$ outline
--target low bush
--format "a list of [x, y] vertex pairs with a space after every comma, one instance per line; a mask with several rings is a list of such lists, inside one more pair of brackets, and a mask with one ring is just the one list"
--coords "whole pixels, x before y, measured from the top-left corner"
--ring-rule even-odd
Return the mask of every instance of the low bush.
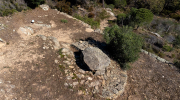
[[169, 52], [173, 50], [174, 49], [170, 46], [166, 45], [163, 46], [163, 51], [165, 51]]
[[113, 10], [115, 6], [112, 4], [108, 4], [110, 5], [106, 5], [106, 8], [110, 8], [113, 12]]
[[126, 63], [135, 61], [139, 56], [140, 49], [142, 48], [143, 43], [143, 39], [138, 35], [134, 33], [133, 34], [133, 30], [132, 28], [127, 26], [122, 28], [118, 27], [120, 26], [114, 25], [116, 26], [110, 27], [105, 28], [104, 33], [104, 37], [106, 41], [106, 42], [109, 46], [110, 50], [111, 49], [110, 51], [112, 54], [114, 58], [118, 60], [118, 62], [122, 63]]
[[70, 2], [66, 2], [66, 0], [61, 0], [63, 1], [59, 1], [56, 5], [55, 7], [60, 11], [62, 12], [69, 13], [67, 14], [72, 15], [72, 10], [71, 6], [70, 8], [71, 4]]
[[180, 35], [176, 36], [174, 43], [173, 41], [173, 46], [177, 48], [180, 48]]
[[1, 10], [1, 14], [0, 12], [1, 16], [6, 16], [11, 15], [15, 12], [17, 12], [17, 10], [13, 9], [6, 9], [2, 11]]
[[91, 12], [88, 14], [88, 18], [94, 18], [95, 14], [92, 12]]
[[97, 14], [97, 17], [102, 20], [103, 20], [110, 17], [110, 15], [104, 10], [103, 10]]
[[158, 52], [160, 53], [156, 55], [160, 56], [158, 57], [164, 58], [165, 56], [166, 55], [162, 52]]
[[62, 19], [61, 22], [63, 23], [67, 23], [69, 22], [65, 19]]
[[88, 16], [82, 17], [80, 15], [76, 14], [75, 13], [74, 17], [88, 24], [93, 28], [98, 28], [100, 25], [100, 21], [97, 21], [91, 18], [86, 17]]
[[175, 54], [171, 54], [171, 58], [175, 58]]

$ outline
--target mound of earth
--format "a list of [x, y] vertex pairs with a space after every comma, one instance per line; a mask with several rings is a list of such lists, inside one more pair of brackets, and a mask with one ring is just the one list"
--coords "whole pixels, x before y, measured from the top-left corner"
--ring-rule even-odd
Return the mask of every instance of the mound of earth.
[[[103, 100], [110, 98], [119, 100], [130, 99], [128, 100], [161, 99], [169, 99], [178, 100], [180, 96], [180, 80], [179, 82], [180, 74], [175, 67], [171, 68], [166, 64], [157, 61], [147, 55], [142, 54], [140, 59], [132, 64], [132, 69], [124, 72], [115, 61], [111, 60], [111, 64], [105, 69], [104, 75], [93, 75], [92, 72], [81, 69], [82, 62], [80, 60], [79, 51], [71, 47], [72, 44], [80, 40], [86, 40], [88, 37], [103, 45], [103, 36], [92, 31], [92, 29], [86, 24], [66, 14], [53, 9], [45, 10], [45, 11], [40, 8], [35, 8], [37, 9], [16, 13], [12, 16], [0, 18], [0, 89], [0, 98], [3, 100], [22, 100], [26, 99], [33, 100]], [[61, 23], [62, 18], [63, 19], [67, 20], [67, 23]], [[36, 23], [30, 23], [33, 19]], [[127, 88], [124, 88], [125, 84]]]

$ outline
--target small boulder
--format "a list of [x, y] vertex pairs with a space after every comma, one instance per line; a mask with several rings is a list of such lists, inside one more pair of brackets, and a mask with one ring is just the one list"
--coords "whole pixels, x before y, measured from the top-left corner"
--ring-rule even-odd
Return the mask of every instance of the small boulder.
[[45, 11], [48, 11], [49, 10], [49, 6], [45, 4], [39, 6]]
[[85, 63], [86, 63], [89, 68], [89, 69], [94, 70], [105, 70], [105, 68], [109, 66], [110, 62], [110, 60], [108, 56], [99, 49], [95, 47], [90, 47], [86, 48], [83, 52], [82, 50], [83, 55], [83, 59]]

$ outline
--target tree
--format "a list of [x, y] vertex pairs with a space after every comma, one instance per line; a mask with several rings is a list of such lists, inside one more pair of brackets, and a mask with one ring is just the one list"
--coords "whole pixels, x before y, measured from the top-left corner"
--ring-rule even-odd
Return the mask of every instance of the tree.
[[152, 12], [150, 10], [143, 8], [139, 8], [141, 9], [132, 9], [131, 12], [131, 21], [133, 21], [136, 26], [137, 24], [137, 30], [139, 26], [145, 25], [151, 23], [152, 19], [153, 21], [153, 16], [154, 16]]
[[126, 16], [126, 14], [122, 13], [121, 13], [117, 15], [117, 21], [119, 24], [121, 21], [123, 26], [123, 21]]
[[132, 28], [131, 28], [127, 26], [126, 26], [122, 28], [118, 28], [120, 27], [116, 25], [110, 28], [110, 27], [105, 28], [104, 35], [104, 39], [105, 37], [106, 42], [109, 46], [110, 49], [113, 56], [114, 57], [121, 63], [126, 63], [135, 61], [139, 56], [140, 49], [142, 48], [143, 41], [141, 37], [138, 35], [134, 33], [133, 34]]
[[148, 1], [149, 9], [154, 13], [159, 14], [163, 9], [165, 4], [165, 0], [150, 0]]
[[44, 0], [25, 0], [25, 1], [29, 7], [34, 8], [41, 4], [42, 4], [46, 1]]

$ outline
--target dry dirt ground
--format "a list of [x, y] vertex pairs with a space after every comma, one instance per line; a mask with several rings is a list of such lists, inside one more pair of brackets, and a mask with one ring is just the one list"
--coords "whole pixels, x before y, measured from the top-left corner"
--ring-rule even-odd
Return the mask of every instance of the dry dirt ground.
[[[64, 86], [64, 82], [65, 76], [62, 75], [58, 67], [62, 60], [63, 59], [59, 58], [58, 50], [54, 50], [52, 41], [48, 39], [45, 41], [35, 35], [43, 34], [41, 35], [56, 37], [60, 42], [65, 43], [71, 43], [79, 40], [80, 39], [85, 39], [89, 37], [93, 38], [99, 41], [103, 41], [102, 35], [96, 33], [90, 32], [85, 32], [86, 28], [81, 24], [79, 24], [76, 20], [68, 18], [63, 15], [57, 13], [57, 11], [51, 9], [48, 11], [44, 11], [39, 8], [34, 9], [36, 10], [31, 10], [24, 12], [17, 13], [10, 17], [0, 18], [0, 23], [4, 25], [5, 29], [0, 30], [0, 37], [6, 42], [6, 46], [0, 48], [0, 100], [93, 100], [91, 99], [100, 100], [107, 100], [105, 99], [92, 97], [87, 95], [86, 96], [82, 96], [77, 95], [77, 91], [71, 91], [66, 87]], [[141, 54], [140, 59], [132, 64], [132, 68], [128, 72], [128, 80], [126, 88], [124, 93], [117, 100], [158, 100], [164, 99], [167, 100], [180, 100], [180, 72], [176, 68], [172, 68], [165, 64], [156, 61], [151, 58], [147, 55]], [[22, 30], [19, 30], [20, 27], [31, 27], [34, 32], [30, 35], [24, 34]], [[41, 23], [52, 26], [52, 28], [48, 28], [47, 26], [39, 26], [39, 24], [30, 24], [31, 20], [39, 21]], [[69, 23], [62, 23], [60, 19], [67, 19]], [[60, 62], [58, 63], [53, 62], [56, 58]], [[43, 49], [44, 46], [48, 46], [49, 49]]]

